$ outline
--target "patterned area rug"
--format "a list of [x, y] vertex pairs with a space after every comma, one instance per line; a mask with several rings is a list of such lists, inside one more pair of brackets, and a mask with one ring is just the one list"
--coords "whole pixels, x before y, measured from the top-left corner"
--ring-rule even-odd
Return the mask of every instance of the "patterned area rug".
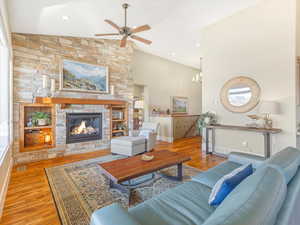
[[[126, 208], [131, 207], [167, 190], [178, 185], [183, 182], [173, 181], [162, 177], [156, 174], [154, 179], [144, 183], [132, 191], [130, 201], [127, 195], [114, 189], [110, 189], [108, 179], [101, 173], [101, 169], [97, 163], [109, 161], [121, 158], [120, 156], [115, 156], [109, 155], [102, 157], [73, 163], [51, 168], [45, 169], [58, 212], [62, 223], [62, 225], [89, 225], [91, 215], [93, 211], [116, 202], [120, 203]], [[200, 170], [190, 167], [184, 166], [184, 182], [190, 180], [190, 177], [200, 172]], [[162, 172], [171, 175], [176, 175], [177, 167], [172, 167], [161, 171]]]

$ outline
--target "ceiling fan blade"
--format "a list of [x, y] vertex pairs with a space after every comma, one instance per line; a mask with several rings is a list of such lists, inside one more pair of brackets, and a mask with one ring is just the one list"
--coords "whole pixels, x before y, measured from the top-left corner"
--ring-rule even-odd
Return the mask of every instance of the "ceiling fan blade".
[[145, 39], [135, 35], [132, 35], [130, 36], [131, 38], [144, 43], [149, 45], [153, 42], [152, 41]]
[[136, 33], [148, 30], [149, 30], [152, 28], [148, 25], [144, 25], [142, 26], [141, 26], [131, 30], [131, 33]]
[[125, 35], [121, 40], [120, 42], [120, 46], [121, 48], [126, 47], [127, 37], [129, 36]]
[[95, 34], [95, 36], [110, 36], [119, 35], [119, 33], [109, 33], [105, 34]]
[[113, 27], [118, 30], [120, 30], [120, 27], [110, 20], [106, 20], [108, 19], [104, 20], [105, 22], [109, 24]]

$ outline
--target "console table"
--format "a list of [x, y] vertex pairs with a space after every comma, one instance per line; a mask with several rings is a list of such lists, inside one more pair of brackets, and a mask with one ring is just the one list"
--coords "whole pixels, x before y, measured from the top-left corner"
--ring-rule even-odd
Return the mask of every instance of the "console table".
[[[215, 130], [218, 129], [222, 129], [235, 130], [260, 133], [264, 136], [264, 156], [265, 158], [269, 158], [271, 153], [271, 134], [276, 134], [282, 132], [282, 130], [281, 129], [273, 128], [259, 128], [242, 126], [226, 125], [217, 124], [215, 125], [210, 125], [206, 127], [206, 153], [208, 154], [212, 154], [215, 150]], [[212, 138], [212, 152], [209, 151], [209, 136], [211, 130]]]

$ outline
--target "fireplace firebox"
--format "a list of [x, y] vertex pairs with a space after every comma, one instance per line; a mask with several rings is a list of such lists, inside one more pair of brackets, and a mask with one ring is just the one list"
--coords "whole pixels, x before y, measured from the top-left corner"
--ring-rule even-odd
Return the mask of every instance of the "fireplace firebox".
[[72, 143], [85, 142], [87, 141], [98, 140], [102, 139], [102, 113], [67, 113], [66, 116], [66, 142], [67, 144]]

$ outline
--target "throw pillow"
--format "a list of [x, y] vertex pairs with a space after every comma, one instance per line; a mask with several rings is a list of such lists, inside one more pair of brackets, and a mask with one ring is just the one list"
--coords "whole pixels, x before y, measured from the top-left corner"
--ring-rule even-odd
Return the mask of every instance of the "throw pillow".
[[218, 206], [235, 187], [239, 184], [247, 177], [253, 173], [253, 169], [252, 164], [249, 164], [242, 166], [234, 170], [230, 173], [224, 176], [220, 179], [218, 181], [214, 186], [210, 195], [208, 203], [213, 206]]

